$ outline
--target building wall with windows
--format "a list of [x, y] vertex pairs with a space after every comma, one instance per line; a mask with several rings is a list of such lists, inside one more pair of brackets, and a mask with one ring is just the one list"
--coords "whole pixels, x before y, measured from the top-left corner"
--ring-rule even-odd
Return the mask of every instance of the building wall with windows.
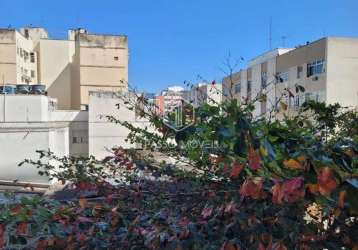
[[[283, 100], [288, 106], [288, 111], [295, 115], [295, 111], [308, 99], [314, 99], [320, 101], [326, 101], [325, 94], [327, 83], [325, 62], [327, 53], [326, 48], [326, 40], [325, 38], [295, 49], [277, 57], [277, 72], [278, 80], [276, 84], [275, 94], [278, 99], [284, 94]], [[296, 93], [295, 89], [297, 85], [303, 86], [305, 89], [305, 93]], [[289, 89], [293, 96], [286, 95], [287, 91], [284, 89]]]
[[126, 91], [128, 88], [128, 40], [126, 36], [122, 35], [110, 35], [90, 34], [84, 29], [69, 30], [68, 39], [60, 40], [49, 39], [47, 32], [42, 28], [26, 27], [21, 28], [19, 32], [14, 29], [0, 29], [0, 80], [2, 84], [16, 85], [17, 84], [44, 84], [47, 88], [48, 95], [58, 99], [58, 104], [61, 109], [87, 109], [88, 105], [88, 95], [89, 91]]
[[[234, 93], [234, 98], [241, 98], [241, 100], [252, 99], [261, 91], [265, 94], [265, 98], [255, 104], [254, 116], [259, 116], [276, 107], [279, 101], [284, 102], [287, 106], [285, 113], [295, 115], [300, 106], [307, 100], [323, 101], [327, 103], [339, 103], [345, 106], [358, 106], [358, 39], [354, 38], [341, 38], [327, 37], [293, 49], [284, 49], [280, 51], [276, 51], [276, 54], [269, 52], [250, 61], [247, 68], [233, 75], [231, 79], [235, 79], [235, 84], [240, 83], [241, 90], [240, 95]], [[223, 81], [225, 89], [227, 89], [230, 81], [230, 77], [226, 77]], [[296, 86], [304, 86], [305, 92], [296, 92]], [[228, 98], [227, 95], [222, 98]]]

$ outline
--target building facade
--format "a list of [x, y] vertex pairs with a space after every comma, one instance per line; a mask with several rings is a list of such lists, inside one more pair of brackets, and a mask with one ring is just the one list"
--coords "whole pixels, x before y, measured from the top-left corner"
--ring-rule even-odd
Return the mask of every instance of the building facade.
[[[258, 116], [266, 114], [270, 110], [277, 106], [277, 101], [281, 99], [288, 106], [287, 112], [294, 114], [303, 103], [307, 100], [312, 100], [323, 101], [329, 104], [335, 103], [339, 103], [344, 106], [349, 106], [353, 107], [358, 105], [358, 39], [354, 38], [347, 38], [327, 37], [305, 45], [295, 48], [279, 49], [269, 52], [250, 61], [247, 69], [244, 69], [239, 72], [227, 77], [223, 80], [224, 91], [223, 99], [236, 98], [241, 101], [249, 100], [261, 93], [265, 93], [266, 97], [260, 101], [255, 103], [255, 111], [254, 115]], [[305, 88], [305, 92], [296, 93], [295, 88], [299, 85]], [[287, 95], [287, 89], [291, 91]]]
[[110, 35], [90, 34], [84, 29], [69, 30], [68, 35], [68, 39], [62, 40], [50, 39], [47, 32], [42, 28], [25, 27], [18, 31], [14, 29], [0, 29], [0, 79], [2, 85], [33, 84], [45, 84], [48, 95], [57, 99], [59, 108], [64, 109], [86, 109], [88, 106], [88, 95], [89, 91], [101, 90], [108, 91], [123, 91], [127, 90], [128, 82], [128, 41], [126, 36], [122, 35]]
[[222, 101], [223, 94], [222, 93], [222, 84], [216, 84], [201, 83], [194, 85], [191, 89], [189, 93], [189, 100], [191, 104], [195, 107], [198, 107], [203, 104], [206, 103], [210, 105], [217, 105], [221, 103]]

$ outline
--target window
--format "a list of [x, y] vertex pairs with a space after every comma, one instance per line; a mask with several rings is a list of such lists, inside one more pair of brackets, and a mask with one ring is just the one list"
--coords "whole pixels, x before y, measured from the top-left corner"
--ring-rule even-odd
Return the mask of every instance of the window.
[[35, 71], [33, 70], [31, 70], [31, 77], [34, 78], [35, 78]]
[[307, 64], [307, 77], [320, 74], [324, 72], [324, 60], [318, 60]]
[[247, 82], [247, 92], [248, 94], [251, 93], [251, 88], [252, 82], [253, 81], [249, 80]]
[[301, 66], [297, 66], [297, 79], [300, 79], [302, 76], [303, 71], [303, 67]]
[[294, 105], [295, 107], [299, 107], [300, 105], [300, 97], [301, 96], [297, 95], [295, 97]]
[[30, 59], [31, 63], [34, 63], [35, 61], [35, 56], [34, 52], [31, 52], [30, 55]]
[[242, 84], [238, 83], [236, 84], [235, 85], [235, 94], [242, 92], [241, 91], [241, 85]]
[[23, 57], [23, 51], [21, 47], [20, 50], [20, 57]]
[[115, 56], [114, 59], [116, 61], [120, 60], [119, 59], [118, 56]]
[[261, 75], [261, 87], [264, 88], [266, 87], [267, 83], [267, 72], [262, 72]]
[[280, 83], [285, 82], [289, 80], [289, 76], [288, 72], [284, 72], [282, 73], [278, 73], [278, 79]]
[[81, 136], [80, 141], [82, 144], [87, 144], [88, 143], [87, 138], [83, 137], [82, 138]]
[[86, 137], [82, 137], [82, 136], [80, 137], [72, 137], [72, 143], [75, 144], [87, 144], [88, 142], [87, 138]]

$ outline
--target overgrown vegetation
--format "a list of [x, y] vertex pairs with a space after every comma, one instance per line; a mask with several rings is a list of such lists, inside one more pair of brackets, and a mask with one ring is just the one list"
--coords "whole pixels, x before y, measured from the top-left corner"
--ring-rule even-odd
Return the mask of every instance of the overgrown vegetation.
[[[266, 97], [261, 94], [250, 102], [240, 104], [237, 100], [231, 99], [217, 106], [203, 105], [196, 110], [195, 124], [185, 130], [177, 132], [167, 127], [144, 98], [136, 98], [135, 102], [127, 102], [131, 106], [141, 103], [141, 116], [146, 117], [159, 132], [136, 128], [131, 124], [108, 117], [112, 121], [131, 129], [128, 140], [142, 143], [145, 149], [164, 153], [176, 157], [190, 168], [182, 170], [164, 163], [160, 169], [151, 165], [151, 159], [141, 157], [134, 151], [116, 149], [113, 154], [102, 161], [93, 159], [57, 158], [49, 152], [42, 152], [40, 161], [25, 160], [38, 167], [42, 174], [64, 181], [71, 180], [71, 187], [80, 198], [57, 201], [53, 199], [24, 199], [20, 204], [2, 205], [0, 219], [0, 246], [9, 248], [68, 249], [217, 249], [225, 250], [250, 249], [358, 249], [357, 199], [358, 177], [358, 116], [356, 111], [342, 108], [337, 105], [327, 105], [308, 101], [296, 116], [286, 116], [281, 120], [253, 117], [254, 102], [262, 100]], [[47, 163], [50, 157], [61, 165], [56, 167]]]

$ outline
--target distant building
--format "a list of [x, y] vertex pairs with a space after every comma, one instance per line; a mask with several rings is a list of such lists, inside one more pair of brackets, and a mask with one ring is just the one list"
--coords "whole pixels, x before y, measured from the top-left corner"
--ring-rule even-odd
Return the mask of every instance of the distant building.
[[163, 96], [156, 99], [160, 102], [161, 101], [163, 102], [158, 104], [159, 107], [162, 107], [162, 113], [165, 114], [172, 112], [177, 106], [181, 104], [183, 100], [187, 100], [188, 95], [188, 91], [184, 90], [184, 88], [180, 86], [171, 86], [161, 92], [160, 96]]
[[214, 83], [213, 84], [205, 83], [200, 83], [193, 86], [189, 93], [189, 100], [191, 104], [195, 107], [197, 107], [205, 103], [212, 105], [217, 105], [221, 103], [222, 101], [222, 84], [218, 84]]
[[88, 95], [89, 91], [103, 90], [104, 91], [126, 91], [128, 87], [128, 44], [127, 37], [123, 35], [108, 35], [90, 34], [84, 29], [79, 29], [69, 30], [67, 40], [58, 40], [49, 38], [47, 31], [42, 28], [26, 27], [20, 29], [20, 32], [14, 29], [0, 29], [0, 85], [35, 84], [40, 83], [46, 85], [48, 95], [57, 99], [59, 108], [64, 109], [86, 109], [88, 104]]
[[[257, 57], [249, 62], [248, 67], [223, 79], [223, 99], [237, 98], [241, 102], [255, 97], [260, 93], [267, 93], [267, 97], [256, 103], [255, 110], [255, 115], [259, 116], [276, 107], [277, 102], [288, 87], [291, 91], [293, 95], [286, 95], [282, 100], [288, 107], [287, 112], [291, 114], [295, 114], [299, 107], [307, 100], [312, 100], [323, 101], [327, 103], [339, 103], [344, 106], [358, 106], [358, 38], [349, 38], [327, 37], [305, 45], [296, 48], [280, 49], [276, 49]], [[305, 92], [296, 93], [294, 88], [298, 85], [305, 87]]]

